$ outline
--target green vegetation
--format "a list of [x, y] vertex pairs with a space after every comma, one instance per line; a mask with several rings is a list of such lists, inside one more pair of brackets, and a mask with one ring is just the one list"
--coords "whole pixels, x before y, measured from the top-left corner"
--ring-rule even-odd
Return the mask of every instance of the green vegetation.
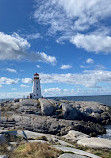
[[41, 140], [48, 141], [46, 136], [39, 136], [41, 137], [37, 137], [36, 140]]
[[7, 154], [8, 152], [8, 148], [7, 150], [8, 145], [6, 144], [1, 144], [0, 147], [0, 155]]
[[51, 147], [46, 143], [25, 143], [27, 144], [22, 144], [18, 146], [15, 150], [10, 156], [10, 158], [57, 158], [61, 153], [62, 155], [62, 152], [55, 149]]

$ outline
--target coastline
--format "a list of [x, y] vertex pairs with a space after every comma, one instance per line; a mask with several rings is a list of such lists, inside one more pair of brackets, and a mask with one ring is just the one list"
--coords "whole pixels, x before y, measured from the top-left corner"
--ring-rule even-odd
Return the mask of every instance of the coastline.
[[[3, 145], [7, 142], [13, 141], [18, 145], [14, 147], [16, 152], [17, 146], [25, 144], [24, 148], [28, 145], [27, 142], [31, 144], [32, 147], [35, 143], [50, 144], [50, 146], [58, 151], [60, 150], [67, 155], [69, 152], [73, 151], [73, 154], [78, 154], [83, 156], [82, 153], [88, 157], [97, 158], [102, 158], [96, 155], [96, 149], [103, 156], [107, 149], [107, 154], [110, 155], [111, 143], [110, 139], [98, 138], [98, 135], [105, 134], [106, 130], [105, 131], [104, 125], [111, 124], [111, 120], [110, 107], [97, 102], [81, 101], [59, 100], [59, 101], [51, 99], [40, 98], [38, 99], [15, 99], [11, 101], [6, 101], [1, 103], [1, 112], [2, 116], [1, 120], [0, 137], [0, 141]], [[17, 139], [22, 138], [22, 141]], [[87, 152], [89, 149], [90, 153]], [[87, 151], [84, 151], [84, 147], [85, 149]], [[15, 138], [16, 135], [16, 140]], [[53, 146], [52, 144], [53, 141]], [[102, 153], [101, 151], [102, 148]]]

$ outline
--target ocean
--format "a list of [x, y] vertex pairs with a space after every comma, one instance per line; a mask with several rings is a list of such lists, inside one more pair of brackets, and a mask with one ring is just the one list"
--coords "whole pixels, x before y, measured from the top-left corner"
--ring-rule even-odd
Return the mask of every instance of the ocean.
[[55, 100], [61, 99], [59, 100], [63, 99], [61, 100], [66, 100], [81, 101], [90, 101], [99, 102], [105, 105], [111, 106], [111, 95], [100, 95], [96, 96], [71, 96], [57, 97], [49, 97], [47, 98], [57, 99]]
[[[71, 96], [57, 97], [46, 97], [49, 98], [57, 100], [62, 100], [60, 99], [65, 100], [82, 101], [90, 101], [99, 102], [105, 105], [111, 106], [111, 95], [100, 95], [96, 96]], [[105, 139], [110, 139], [111, 141], [111, 125], [107, 126], [106, 127], [106, 134], [99, 136], [97, 137], [107, 138]], [[11, 99], [0, 99], [0, 102], [2, 102], [6, 100], [13, 100]]]

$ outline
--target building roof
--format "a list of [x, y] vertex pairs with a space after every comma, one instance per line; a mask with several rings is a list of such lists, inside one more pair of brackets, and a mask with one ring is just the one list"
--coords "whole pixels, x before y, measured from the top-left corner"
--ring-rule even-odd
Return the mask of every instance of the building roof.
[[34, 76], [39, 76], [39, 74], [37, 73], [35, 73]]

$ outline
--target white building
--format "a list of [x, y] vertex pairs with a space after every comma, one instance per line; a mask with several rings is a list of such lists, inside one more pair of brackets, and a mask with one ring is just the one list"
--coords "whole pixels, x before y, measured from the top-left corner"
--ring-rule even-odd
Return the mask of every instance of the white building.
[[30, 93], [30, 98], [35, 99], [41, 98], [42, 97], [41, 94], [41, 90], [40, 83], [39, 74], [35, 73], [34, 75], [33, 84], [32, 93]]

